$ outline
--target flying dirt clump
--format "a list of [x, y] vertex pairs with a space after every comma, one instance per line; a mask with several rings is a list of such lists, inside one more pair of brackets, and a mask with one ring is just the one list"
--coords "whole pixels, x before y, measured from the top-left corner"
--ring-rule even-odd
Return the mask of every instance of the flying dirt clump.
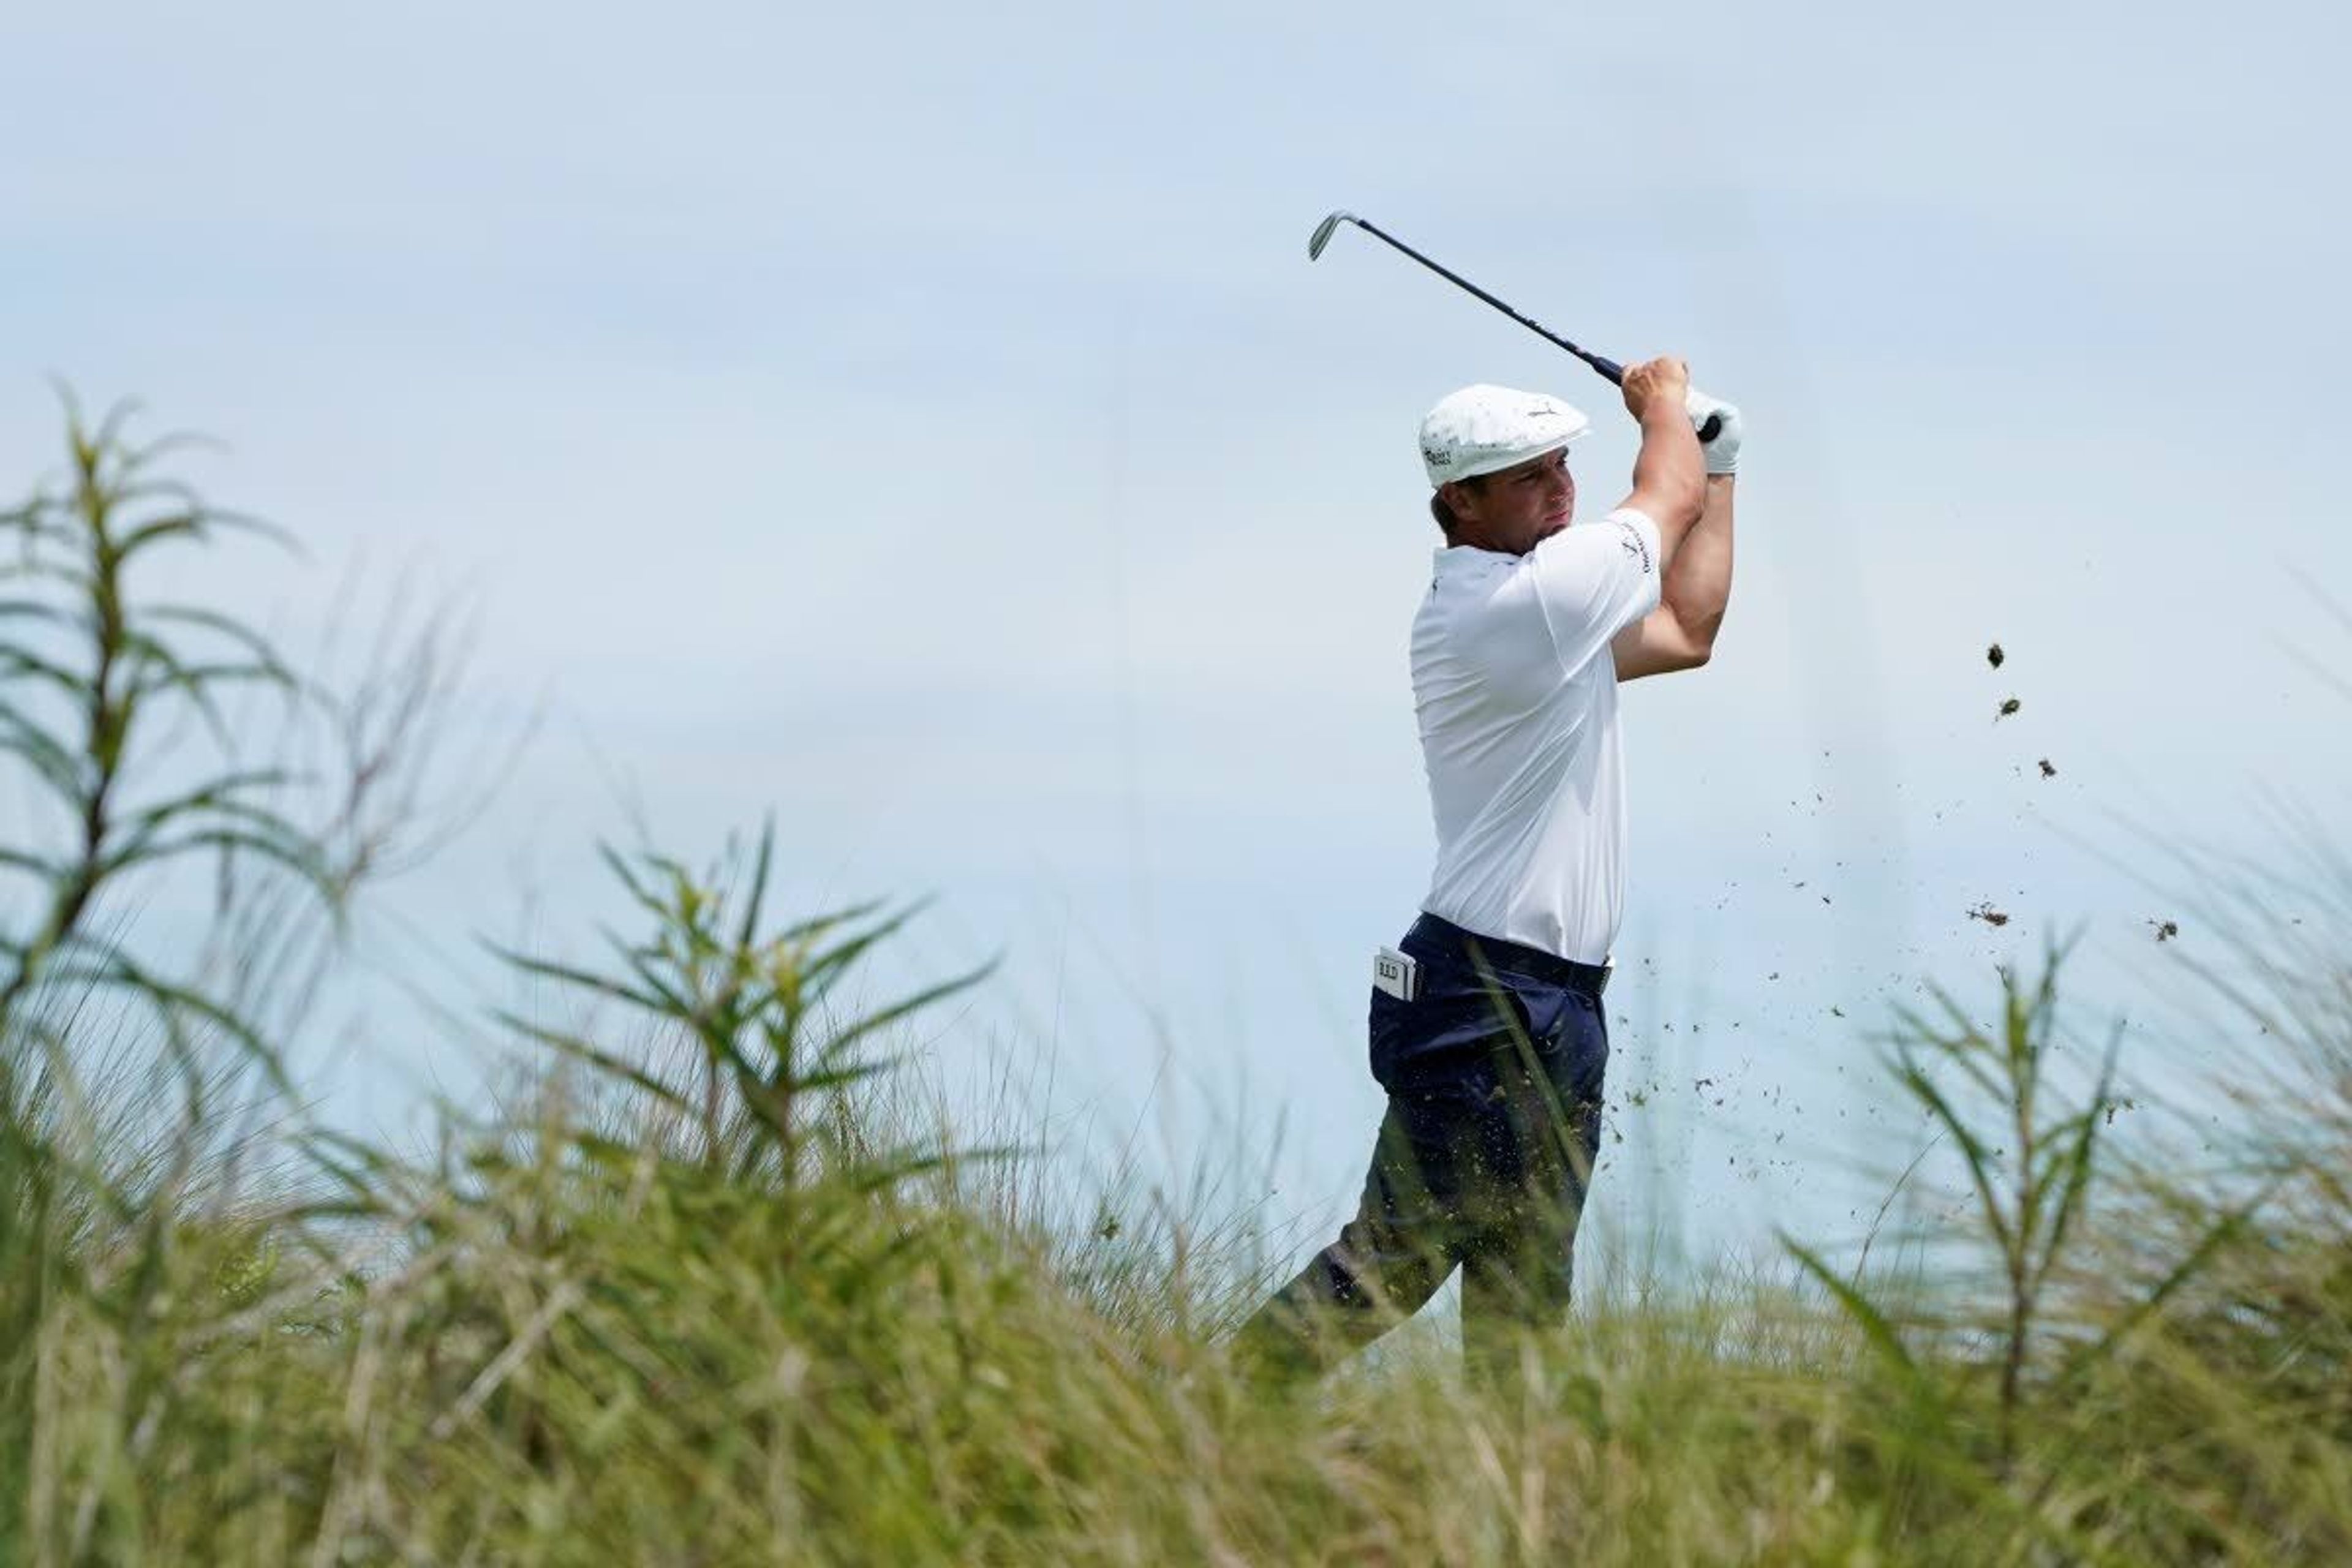
[[1990, 666], [1997, 669], [2002, 666], [2006, 656], [1999, 642], [1993, 642], [1987, 650], [1987, 658]]
[[1967, 913], [1969, 918], [1982, 921], [1989, 925], [1997, 928], [2005, 926], [2011, 919], [2010, 915], [1993, 909], [1988, 900], [1969, 909]]
[[2048, 779], [2056, 776], [2057, 770], [2048, 758], [2044, 758], [2040, 760], [2038, 764], [2042, 778]]
[[2021, 700], [2013, 695], [2000, 704], [1996, 716], [1996, 721], [2012, 715], [2021, 709]]
[[2155, 931], [2157, 942], [2161, 943], [2179, 935], [2179, 928], [2177, 922], [2169, 920], [2152, 920], [2147, 922]]

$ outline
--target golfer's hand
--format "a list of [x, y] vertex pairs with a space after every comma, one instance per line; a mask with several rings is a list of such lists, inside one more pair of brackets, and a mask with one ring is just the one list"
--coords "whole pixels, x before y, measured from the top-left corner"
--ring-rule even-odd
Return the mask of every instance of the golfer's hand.
[[1669, 406], [1683, 405], [1688, 394], [1688, 368], [1683, 360], [1671, 356], [1664, 356], [1625, 368], [1621, 390], [1628, 411], [1639, 421], [1652, 404], [1662, 402]]
[[1738, 407], [1692, 387], [1687, 390], [1686, 403], [1694, 431], [1702, 430], [1711, 416], [1720, 421], [1716, 437], [1701, 442], [1706, 473], [1712, 476], [1735, 474], [1742, 438], [1741, 416]]

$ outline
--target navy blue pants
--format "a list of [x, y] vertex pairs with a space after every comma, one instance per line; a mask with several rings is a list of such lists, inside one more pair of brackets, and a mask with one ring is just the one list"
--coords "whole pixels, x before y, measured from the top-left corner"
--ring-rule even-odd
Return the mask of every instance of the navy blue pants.
[[1464, 1270], [1463, 1342], [1474, 1373], [1511, 1379], [1518, 1363], [1520, 1333], [1558, 1323], [1570, 1301], [1572, 1244], [1598, 1150], [1607, 1046], [1601, 970], [1482, 937], [1424, 913], [1399, 946], [1421, 963], [1422, 991], [1411, 1003], [1373, 989], [1369, 1025], [1370, 1068], [1389, 1098], [1358, 1212], [1338, 1237], [1246, 1323], [1236, 1344], [1244, 1356], [1281, 1370], [1320, 1371], [1379, 1336], [1426, 1303], [1458, 1264]]

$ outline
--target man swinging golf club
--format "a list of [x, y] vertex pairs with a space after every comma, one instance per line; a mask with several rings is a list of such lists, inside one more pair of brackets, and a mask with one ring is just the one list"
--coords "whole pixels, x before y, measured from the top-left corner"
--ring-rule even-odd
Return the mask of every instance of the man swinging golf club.
[[1474, 1373], [1491, 1380], [1515, 1377], [1524, 1332], [1559, 1322], [1569, 1302], [1573, 1240], [1598, 1146], [1607, 1040], [1601, 998], [1622, 905], [1626, 825], [1616, 684], [1706, 663], [1725, 612], [1731, 578], [1734, 472], [1742, 433], [1737, 409], [1692, 391], [1683, 362], [1663, 357], [1623, 371], [1622, 399], [1643, 432], [1630, 496], [1597, 522], [1570, 527], [1577, 495], [1567, 456], [1587, 416], [1550, 396], [1477, 384], [1445, 396], [1421, 423], [1420, 447], [1444, 543], [1411, 634], [1412, 683], [1437, 838], [1434, 875], [1421, 914], [1398, 945], [1377, 955], [1369, 1024], [1370, 1069], [1389, 1099], [1358, 1213], [1339, 1236], [1244, 1326], [1237, 1348], [1252, 1363], [1307, 1373], [1326, 1368], [1423, 1306], [1457, 1264], [1464, 1269], [1463, 1342]]

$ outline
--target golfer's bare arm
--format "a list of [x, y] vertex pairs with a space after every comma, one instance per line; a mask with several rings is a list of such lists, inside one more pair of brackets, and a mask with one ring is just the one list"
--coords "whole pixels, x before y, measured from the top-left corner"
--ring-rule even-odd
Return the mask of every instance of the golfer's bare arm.
[[1672, 556], [1663, 579], [1660, 608], [1617, 635], [1612, 645], [1619, 681], [1696, 668], [1708, 661], [1726, 611], [1732, 579], [1736, 475], [1706, 475], [1700, 517]]
[[1633, 491], [1620, 505], [1640, 510], [1656, 525], [1661, 539], [1661, 571], [1668, 570], [1685, 539], [1698, 520], [1706, 498], [1704, 458], [1687, 411], [1688, 373], [1682, 362], [1668, 356], [1626, 368], [1622, 388], [1627, 408], [1639, 419], [1643, 439], [1634, 465]]

